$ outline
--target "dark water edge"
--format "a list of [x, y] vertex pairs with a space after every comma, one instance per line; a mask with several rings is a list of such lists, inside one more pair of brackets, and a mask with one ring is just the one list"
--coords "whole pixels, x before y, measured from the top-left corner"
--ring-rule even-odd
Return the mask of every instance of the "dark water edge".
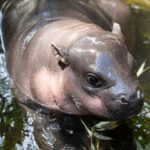
[[[50, 149], [59, 150], [60, 146], [62, 150], [72, 150], [89, 149], [83, 145], [85, 141], [80, 140], [82, 135], [77, 133], [81, 131], [76, 131], [75, 135], [77, 140], [71, 137], [73, 129], [65, 130], [68, 133], [65, 133], [70, 140], [69, 142], [64, 139], [56, 141], [54, 135], [59, 139], [61, 137], [60, 132], [61, 124], [56, 124], [55, 120], [51, 120], [45, 115], [39, 114], [35, 112], [26, 111], [27, 113], [20, 107], [17, 100], [11, 91], [11, 85], [7, 74], [4, 54], [2, 53], [2, 49], [1, 47], [0, 60], [0, 150], [35, 150], [44, 149], [42, 150]], [[143, 74], [140, 78], [141, 83], [145, 96], [145, 100], [146, 100], [144, 108], [141, 114], [128, 121], [127, 120], [127, 125], [121, 125], [121, 127], [111, 132], [109, 135], [119, 140], [112, 142], [105, 142], [101, 143], [102, 150], [108, 150], [112, 148], [115, 150], [136, 150], [135, 146], [135, 140], [141, 144], [144, 149], [148, 143], [150, 146], [150, 71]], [[146, 59], [147, 66], [150, 65], [150, 12], [139, 12], [134, 14], [136, 27], [137, 41], [135, 51], [134, 49], [133, 54], [137, 61], [137, 67]], [[61, 123], [67, 120], [60, 118]], [[73, 122], [71, 119], [67, 122]], [[90, 143], [86, 140], [87, 144]], [[56, 143], [54, 147], [53, 143]], [[150, 150], [150, 148], [146, 150]]]

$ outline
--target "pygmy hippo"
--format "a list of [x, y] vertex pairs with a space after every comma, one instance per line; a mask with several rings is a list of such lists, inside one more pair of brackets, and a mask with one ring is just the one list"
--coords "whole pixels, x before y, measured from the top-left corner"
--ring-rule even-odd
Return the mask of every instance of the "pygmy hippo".
[[[111, 120], [120, 120], [129, 118], [140, 112], [143, 104], [143, 95], [140, 90], [136, 76], [133, 70], [134, 66], [134, 59], [127, 50], [121, 30], [120, 24], [121, 24], [124, 32], [124, 25], [127, 23], [123, 20], [127, 18], [129, 9], [124, 3], [123, 1], [85, 0], [9, 0], [4, 3], [2, 10], [3, 19], [2, 21], [3, 39], [6, 52], [8, 72], [15, 86], [27, 97], [34, 102], [39, 104], [51, 110], [54, 110], [70, 114], [83, 115], [92, 115]], [[121, 12], [114, 11], [118, 9], [118, 8], [122, 10]], [[23, 98], [19, 100], [26, 102], [26, 99]]]

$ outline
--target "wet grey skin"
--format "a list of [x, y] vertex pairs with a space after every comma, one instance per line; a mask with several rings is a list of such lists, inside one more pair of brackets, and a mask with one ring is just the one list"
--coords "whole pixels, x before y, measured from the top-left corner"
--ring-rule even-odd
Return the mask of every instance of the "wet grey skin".
[[[139, 88], [139, 84], [134, 71], [134, 59], [128, 52], [121, 30], [126, 31], [125, 27], [128, 23], [130, 13], [128, 7], [121, 1], [113, 1], [105, 3], [107, 1], [93, 0], [31, 0], [19, 0], [21, 1], [13, 0], [5, 2], [2, 9], [3, 18], [2, 22], [3, 36], [7, 59], [7, 66], [9, 74], [15, 86], [23, 95], [18, 94], [20, 101], [26, 102], [27, 98], [51, 110], [55, 110], [69, 114], [84, 115], [92, 115], [111, 120], [121, 120], [130, 118], [141, 111], [143, 104], [143, 95]], [[116, 11], [115, 18], [112, 14], [115, 6], [123, 11], [120, 12]]]

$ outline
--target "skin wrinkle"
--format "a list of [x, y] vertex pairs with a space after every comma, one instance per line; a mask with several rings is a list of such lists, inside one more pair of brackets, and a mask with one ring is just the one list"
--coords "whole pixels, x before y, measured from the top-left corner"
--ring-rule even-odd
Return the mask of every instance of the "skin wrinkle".
[[[59, 80], [59, 78], [55, 77], [54, 73], [51, 73], [46, 69], [48, 68], [41, 68], [39, 72], [34, 76], [34, 82], [33, 80], [34, 85], [33, 85], [35, 90], [37, 90], [33, 92], [35, 93], [39, 93], [39, 95], [35, 96], [39, 98], [40, 103], [49, 107], [55, 108], [55, 106], [53, 107], [54, 104], [52, 103], [56, 103], [55, 104], [61, 111], [66, 112], [67, 108], [69, 111], [71, 103], [69, 101], [71, 100], [67, 98], [65, 93], [63, 89], [64, 89], [60, 84], [62, 83], [61, 80], [59, 85], [59, 82], [55, 82]], [[42, 93], [49, 93], [49, 96], [44, 95], [46, 97], [40, 97], [43, 95]], [[45, 81], [42, 81], [41, 80], [43, 76], [44, 76]], [[39, 89], [39, 84], [42, 85], [44, 86], [42, 88], [41, 85]], [[51, 81], [47, 81], [47, 79], [51, 79]], [[45, 87], [48, 91], [47, 92], [45, 91]], [[73, 113], [68, 111], [67, 111], [67, 113]], [[35, 83], [37, 83], [37, 79], [38, 81], [38, 85]], [[49, 83], [51, 84], [46, 84], [45, 86], [45, 83]], [[41, 81], [42, 82], [40, 84], [39, 81]], [[52, 75], [52, 74], [53, 74], [53, 78]], [[74, 108], [73, 106], [72, 109]], [[75, 109], [74, 111], [76, 111]], [[44, 101], [41, 101], [42, 100]]]
[[[69, 21], [71, 20], [66, 20], [64, 21], [59, 21], [61, 24], [61, 31], [60, 30], [60, 28], [57, 28], [58, 24], [54, 23], [50, 25], [45, 26], [41, 31], [42, 32], [46, 31], [47, 33], [48, 29], [48, 28], [52, 28], [50, 34], [53, 35], [53, 43], [63, 43], [59, 41], [61, 40], [60, 39], [64, 42], [63, 45], [67, 45], [69, 49], [71, 46], [72, 48], [72, 44], [74, 45], [80, 38], [85, 37], [88, 33], [91, 34], [96, 33], [101, 31], [97, 29], [99, 29], [101, 28], [95, 25], [84, 23], [81, 22], [76, 20], [72, 21], [73, 20]], [[68, 24], [73, 24], [71, 23], [75, 24], [79, 24], [80, 25], [76, 27], [78, 28], [72, 28], [66, 29], [66, 24], [68, 27]], [[67, 39], [68, 37], [68, 40], [66, 41], [62, 40], [64, 36], [65, 35]], [[58, 32], [63, 32], [62, 33], [62, 34], [58, 36]], [[93, 28], [93, 30], [90, 29]], [[74, 30], [74, 32], [71, 31]], [[96, 30], [95, 32], [95, 28]], [[60, 42], [57, 42], [58, 41]]]
[[[46, 68], [43, 68], [39, 70], [39, 72], [34, 74], [32, 78], [33, 78], [33, 81], [32, 83], [34, 88], [34, 93], [36, 93], [36, 94], [34, 94], [36, 97], [38, 97], [38, 98], [41, 101], [42, 100], [43, 102], [42, 102], [44, 104], [45, 103], [45, 105], [49, 105], [51, 102], [52, 104], [54, 103], [54, 106], [57, 106], [58, 107], [59, 105], [56, 102], [55, 98], [54, 98], [54, 94], [52, 94], [52, 91], [51, 94], [50, 93], [48, 94], [48, 92], [46, 92], [45, 90], [52, 89], [50, 87], [46, 87], [45, 83], [48, 83], [47, 78], [49, 80], [49, 77], [47, 76], [47, 71]], [[46, 97], [41, 97], [42, 95]], [[44, 77], [44, 78], [41, 78], [41, 77]], [[49, 83], [52, 83], [49, 81]], [[40, 87], [39, 87], [39, 84], [40, 84]], [[44, 95], [42, 93], [45, 93]], [[47, 96], [45, 94], [48, 94]], [[36, 95], [38, 93], [38, 95]], [[45, 102], [47, 102], [46, 104]], [[37, 83], [38, 83], [38, 86]], [[48, 102], [47, 102], [48, 99]], [[45, 79], [43, 80], [43, 79]], [[37, 87], [35, 88], [35, 87]], [[39, 88], [41, 88], [39, 89]], [[41, 90], [43, 90], [41, 91]], [[45, 81], [44, 81], [45, 80]], [[52, 81], [52, 80], [51, 80]], [[41, 82], [41, 83], [40, 82]], [[48, 85], [49, 86], [49, 85]], [[42, 87], [43, 86], [43, 87]], [[51, 101], [50, 100], [51, 100]], [[52, 107], [52, 106], [51, 107]]]
[[[122, 69], [123, 69], [120, 65], [121, 64], [116, 63], [116, 65], [112, 67], [115, 69], [115, 68], [118, 69], [117, 67], [119, 66], [121, 70]], [[82, 44], [81, 46], [80, 43], [76, 43], [75, 47], [77, 44], [78, 44], [79, 48], [83, 49], [82, 48]], [[116, 107], [112, 106], [113, 109], [113, 107], [117, 109], [121, 107], [118, 105], [114, 106]], [[81, 61], [82, 62], [77, 62], [80, 64], [85, 63], [86, 64], [85, 66], [89, 66], [86, 63]], [[94, 106], [90, 104], [89, 104], [89, 102], [87, 103], [91, 106], [91, 109], [93, 106], [93, 108], [98, 109], [96, 108], [95, 107], [96, 106]], [[95, 114], [95, 111], [97, 110], [95, 110], [90, 111], [94, 114]], [[114, 55], [109, 55], [112, 57], [111, 59], [115, 58], [114, 57]], [[116, 73], [117, 76], [118, 74], [117, 69], [116, 71], [114, 70]], [[121, 87], [118, 85], [113, 85], [117, 87], [118, 86], [119, 86], [118, 89]], [[90, 98], [88, 98], [84, 97], [84, 98], [89, 100], [90, 102]], [[74, 62], [77, 60], [75, 60], [71, 63], [75, 65]], [[93, 97], [93, 102], [94, 100], [96, 104], [97, 103], [94, 98]], [[115, 81], [119, 82], [118, 79], [115, 79]], [[80, 92], [74, 91], [74, 93], [78, 93]], [[107, 105], [107, 108], [111, 107], [109, 106], [111, 105]], [[77, 72], [80, 70], [73, 70]], [[77, 51], [80, 52], [82, 53], [82, 50], [79, 50], [81, 51]], [[109, 90], [110, 89], [104, 91], [107, 91], [106, 94]], [[89, 106], [87, 109], [89, 110], [90, 109]], [[103, 52], [101, 53], [104, 53], [105, 51], [108, 52], [106, 50]], [[83, 43], [84, 40], [81, 39]], [[82, 101], [82, 100], [80, 97], [79, 99]], [[102, 100], [101, 98], [101, 101], [104, 101], [104, 99]], [[120, 109], [120, 114], [122, 112]], [[125, 72], [121, 72], [121, 74], [123, 73]], [[74, 88], [76, 87], [72, 88], [72, 89], [76, 89]], [[118, 93], [116, 92], [118, 91], [114, 92], [114, 93]], [[115, 62], [118, 61], [117, 59]], [[109, 41], [108, 39], [107, 43]], [[106, 44], [106, 43], [104, 40], [105, 44]], [[89, 50], [88, 48], [87, 52]], [[126, 77], [126, 76], [127, 75], [123, 76]], [[114, 103], [116, 103], [115, 100]], [[117, 112], [119, 111], [117, 110], [116, 110]], [[90, 44], [89, 42], [88, 45]], [[108, 53], [106, 53], [107, 54], [108, 56]], [[121, 76], [120, 78], [122, 79]], [[99, 97], [98, 99], [100, 100]], [[117, 48], [116, 50], [118, 50]], [[77, 64], [76, 66], [78, 66]], [[83, 91], [82, 93], [84, 93]], [[78, 97], [77, 95], [76, 97]], [[115, 111], [113, 112], [115, 113]], [[115, 114], [113, 115], [115, 116]], [[120, 53], [119, 54], [120, 56]], [[88, 60], [87, 62], [88, 63]], [[86, 109], [86, 106], [85, 107]]]
[[[92, 115], [114, 119], [119, 113], [122, 118], [129, 117], [124, 113], [126, 113], [135, 106], [135, 113], [138, 109], [136, 108], [137, 98], [137, 94], [135, 95], [138, 85], [128, 77], [129, 75], [130, 62], [128, 62], [126, 49], [123, 37], [119, 35], [112, 33], [111, 29], [106, 28], [110, 31], [105, 31], [107, 24], [104, 19], [105, 15], [107, 20], [107, 13], [100, 9], [97, 11], [98, 6], [94, 7], [95, 3], [91, 0], [90, 1], [93, 5], [87, 4], [85, 0], [83, 7], [79, 4], [80, 0], [74, 0], [75, 6], [71, 0], [65, 0], [71, 6], [66, 10], [67, 7], [63, 1], [55, 0], [51, 3], [47, 0], [42, 1], [42, 2], [26, 0], [26, 2], [22, 1], [14, 1], [14, 2], [6, 14], [5, 22], [6, 26], [4, 26], [7, 31], [6, 35], [9, 47], [9, 63], [10, 73], [12, 76], [14, 81], [20, 86], [24, 93], [28, 93], [31, 97], [35, 98], [36, 102], [51, 109], [60, 110], [67, 113], [82, 115]], [[92, 73], [104, 77], [104, 81], [107, 81], [108, 88], [104, 87], [101, 87], [94, 89], [91, 83], [91, 90], [85, 83], [85, 77], [87, 73]], [[51, 44], [54, 44], [62, 56], [68, 51], [68, 56], [70, 60], [70, 65], [62, 69], [59, 65], [64, 63], [56, 60], [58, 59], [52, 54]], [[120, 94], [125, 94], [129, 97], [133, 93], [133, 97], [128, 101], [132, 104], [127, 107], [124, 107], [119, 98]], [[25, 12], [31, 4], [33, 4], [29, 10], [29, 12]], [[38, 31], [32, 36], [30, 31], [34, 31]], [[49, 18], [55, 20], [48, 22], [45, 21]], [[110, 86], [112, 79], [114, 84]], [[101, 61], [96, 62], [96, 58]], [[9, 17], [12, 23], [10, 25]], [[100, 23], [103, 28], [99, 27]], [[92, 9], [88, 9], [90, 5]], [[60, 6], [62, 10], [58, 10]], [[82, 12], [84, 16], [80, 16]], [[73, 96], [76, 98], [69, 98]], [[98, 0], [94, 1], [98, 3]], [[101, 14], [104, 17], [100, 17]], [[97, 25], [94, 23], [98, 22]], [[13, 71], [14, 64], [15, 66]]]
[[[89, 95], [85, 94], [85, 93], [81, 87], [79, 87], [73, 79], [71, 79], [73, 77], [68, 76], [67, 75], [66, 80], [70, 78], [72, 81], [72, 82], [71, 86], [70, 83], [67, 87], [68, 92], [72, 95], [73, 95], [79, 99], [83, 106], [83, 109], [84, 107], [87, 111], [86, 113], [88, 114], [89, 112], [95, 115], [100, 116], [107, 116], [105, 111], [105, 107], [102, 107], [102, 102], [101, 99], [92, 97]], [[99, 106], [100, 106], [101, 106], [100, 108]]]

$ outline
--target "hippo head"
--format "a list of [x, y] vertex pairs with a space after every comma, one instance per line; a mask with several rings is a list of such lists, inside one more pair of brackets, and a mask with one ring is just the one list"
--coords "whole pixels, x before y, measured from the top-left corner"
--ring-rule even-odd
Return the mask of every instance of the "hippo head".
[[[70, 102], [74, 104], [79, 114], [90, 114], [98, 116], [104, 118], [112, 120], [120, 120], [129, 118], [139, 113], [143, 105], [143, 95], [140, 90], [138, 81], [136, 75], [134, 71], [134, 59], [127, 50], [123, 39], [121, 36], [117, 35], [117, 31], [114, 31], [114, 33], [105, 31], [101, 32], [101, 34], [95, 33], [82, 37], [71, 46], [68, 51], [68, 58], [63, 60], [58, 60], [65, 66], [62, 67], [64, 87], [67, 96]], [[72, 108], [70, 104], [70, 113]]]

